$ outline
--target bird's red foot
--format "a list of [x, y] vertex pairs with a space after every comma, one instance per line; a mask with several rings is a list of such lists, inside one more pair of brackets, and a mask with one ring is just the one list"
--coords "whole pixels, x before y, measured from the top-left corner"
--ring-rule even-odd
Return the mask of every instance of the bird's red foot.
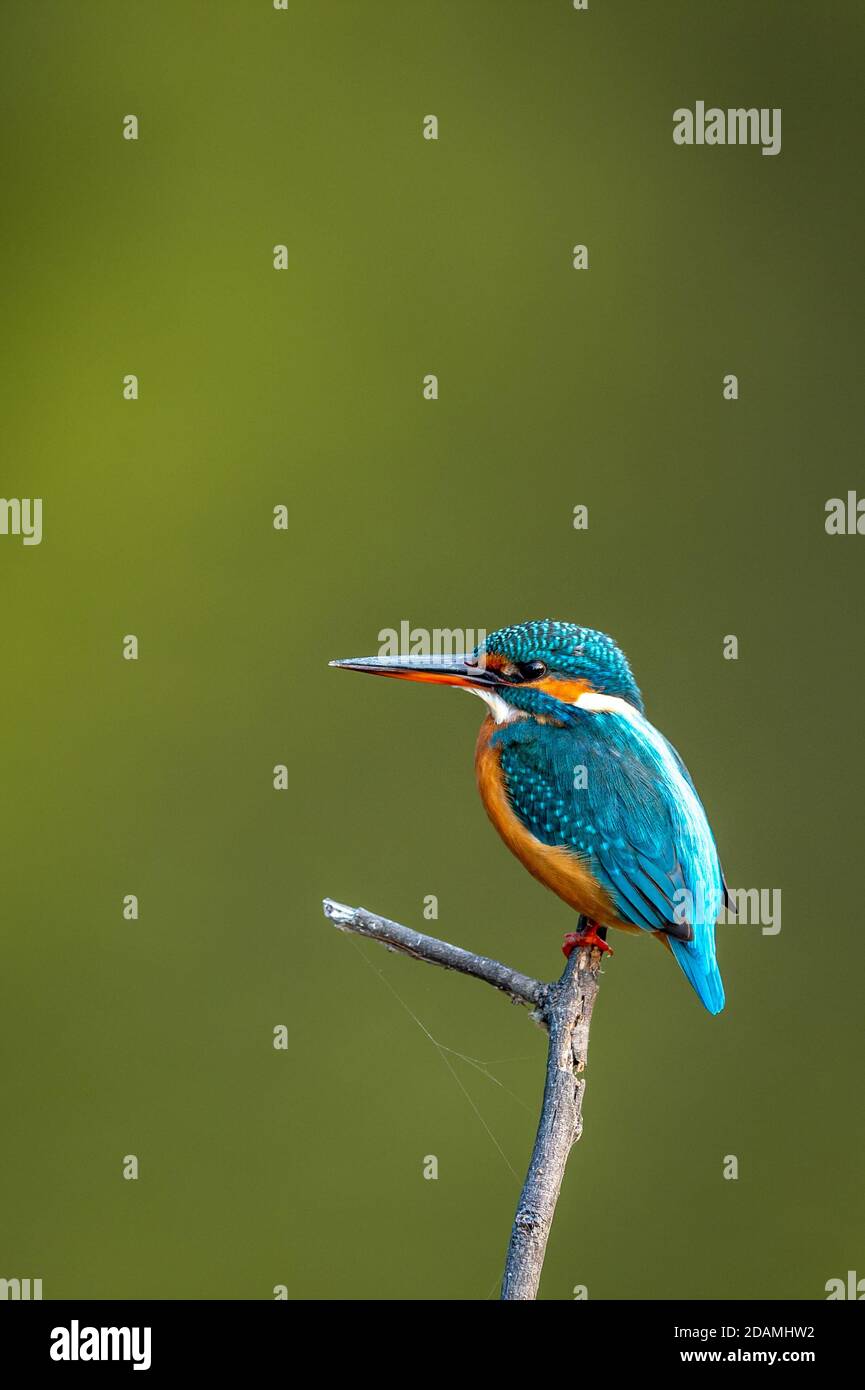
[[569, 958], [574, 949], [585, 947], [589, 949], [596, 948], [603, 954], [613, 955], [614, 951], [598, 933], [597, 923], [589, 922], [585, 930], [581, 932], [572, 932], [565, 935], [562, 946], [562, 951], [566, 958]]

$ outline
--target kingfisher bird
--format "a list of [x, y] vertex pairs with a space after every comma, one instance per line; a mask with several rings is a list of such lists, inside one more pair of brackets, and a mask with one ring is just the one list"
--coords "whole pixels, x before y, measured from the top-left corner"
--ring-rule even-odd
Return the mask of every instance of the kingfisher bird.
[[609, 952], [605, 928], [652, 934], [668, 948], [707, 1010], [715, 1015], [724, 1007], [724, 991], [716, 959], [715, 928], [728, 893], [711, 829], [692, 780], [678, 752], [645, 716], [643, 700], [623, 651], [607, 634], [567, 622], [541, 620], [505, 627], [489, 634], [473, 651], [456, 657], [369, 657], [335, 661], [331, 665], [394, 678], [455, 686], [479, 696], [488, 707], [477, 741], [474, 767], [485, 811], [507, 846], [531, 873], [580, 915], [580, 929], [565, 936], [564, 953], [585, 945]]

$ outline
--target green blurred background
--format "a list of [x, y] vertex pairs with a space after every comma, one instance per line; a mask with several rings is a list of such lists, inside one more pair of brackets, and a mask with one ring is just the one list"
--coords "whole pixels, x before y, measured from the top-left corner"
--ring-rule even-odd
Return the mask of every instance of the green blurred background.
[[[487, 628], [545, 615], [608, 629], [629, 653], [652, 718], [681, 749], [704, 797], [732, 885], [783, 890], [781, 934], [735, 925], [719, 931], [729, 1008], [712, 1021], [656, 946], [625, 937], [607, 968], [595, 1017], [585, 1117], [551, 1240], [541, 1295], [565, 1300], [583, 1283], [592, 1298], [823, 1298], [826, 1280], [865, 1267], [862, 1182], [861, 625], [862, 540], [824, 534], [824, 501], [861, 484], [863, 7], [849, 3], [601, 3], [579, 14], [568, 0], [377, 0], [366, 4], [192, 0], [5, 0], [2, 19], [3, 261], [8, 296], [2, 373], [3, 495], [44, 497], [43, 545], [0, 536], [3, 677], [0, 1277], [42, 1277], [45, 1297], [271, 1298], [278, 1283], [294, 1298], [493, 1297], [539, 1105], [545, 1038], [492, 991], [338, 935], [320, 915], [325, 893], [423, 927], [423, 896], [439, 896], [437, 934], [549, 978], [573, 917], [514, 862], [486, 822], [473, 785], [472, 752], [481, 709], [460, 696], [328, 671], [328, 658], [375, 652], [387, 626]], [[783, 107], [783, 152], [674, 147], [672, 110], [696, 103]], [[125, 633], [140, 638], [138, 664], [120, 658]], [[140, 895], [140, 921], [122, 920], [125, 893]], [[721, 399], [726, 372], [739, 374], [740, 400]], [[424, 115], [439, 116], [438, 143], [420, 138]], [[140, 1180], [122, 1180], [123, 1155], [139, 1156]], [[125, 374], [139, 374], [140, 400], [122, 400]], [[570, 266], [576, 242], [589, 245], [590, 270]], [[274, 764], [288, 764], [290, 790], [272, 789]], [[421, 380], [438, 374], [440, 400], [422, 399]], [[721, 659], [727, 633], [740, 638], [739, 661]], [[289, 246], [288, 271], [271, 267], [276, 242]], [[136, 144], [120, 135], [128, 113], [141, 121]], [[726, 1154], [739, 1156], [739, 1181], [721, 1177]], [[576, 504], [589, 506], [589, 531], [572, 528]], [[277, 504], [289, 506], [289, 531], [272, 529]]]

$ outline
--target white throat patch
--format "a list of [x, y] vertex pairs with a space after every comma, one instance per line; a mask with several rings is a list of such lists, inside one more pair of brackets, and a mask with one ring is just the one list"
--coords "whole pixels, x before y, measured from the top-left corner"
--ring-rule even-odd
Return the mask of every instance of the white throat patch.
[[525, 713], [511, 706], [497, 694], [493, 690], [479, 687], [463, 686], [459, 687], [479, 697], [487, 704], [496, 723], [501, 724], [528, 717]]

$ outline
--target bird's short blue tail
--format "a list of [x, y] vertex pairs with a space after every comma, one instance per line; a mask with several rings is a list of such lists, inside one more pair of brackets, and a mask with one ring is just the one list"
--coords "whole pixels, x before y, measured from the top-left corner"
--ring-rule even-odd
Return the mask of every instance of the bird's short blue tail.
[[710, 1013], [717, 1014], [724, 1008], [725, 998], [723, 985], [714, 953], [714, 928], [698, 932], [698, 940], [686, 942], [668, 936], [673, 955], [703, 1004]]

